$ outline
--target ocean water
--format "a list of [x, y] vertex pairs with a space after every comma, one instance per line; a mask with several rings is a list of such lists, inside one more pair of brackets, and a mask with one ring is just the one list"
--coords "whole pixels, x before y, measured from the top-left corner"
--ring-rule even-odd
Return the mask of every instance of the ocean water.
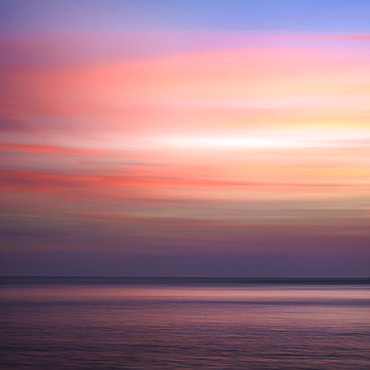
[[0, 328], [1, 332], [0, 369], [191, 369], [370, 369], [370, 292], [368, 282], [357, 280], [182, 279], [118, 278], [0, 278]]

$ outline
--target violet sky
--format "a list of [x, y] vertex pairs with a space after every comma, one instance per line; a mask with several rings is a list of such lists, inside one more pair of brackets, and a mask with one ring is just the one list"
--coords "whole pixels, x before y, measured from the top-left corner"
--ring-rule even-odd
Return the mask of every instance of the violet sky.
[[1, 251], [0, 275], [228, 276], [266, 276], [367, 277], [370, 270], [370, 2], [333, 0], [224, 0], [40, 1], [0, 1], [0, 29], [1, 119], [0, 123]]

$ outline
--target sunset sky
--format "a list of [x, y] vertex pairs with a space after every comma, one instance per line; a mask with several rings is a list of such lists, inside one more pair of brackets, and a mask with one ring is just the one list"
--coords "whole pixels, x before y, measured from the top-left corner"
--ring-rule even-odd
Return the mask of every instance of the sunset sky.
[[0, 1], [0, 29], [1, 119], [0, 123], [1, 253], [0, 275], [227, 276], [267, 276], [365, 277], [370, 275], [370, 4], [368, 0], [249, 0], [158, 0], [96, 1], [92, 0], [38, 1]]

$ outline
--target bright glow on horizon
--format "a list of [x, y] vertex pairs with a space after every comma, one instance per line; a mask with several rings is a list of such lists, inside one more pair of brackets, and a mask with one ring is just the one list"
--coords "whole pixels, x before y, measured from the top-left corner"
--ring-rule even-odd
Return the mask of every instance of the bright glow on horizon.
[[167, 145], [171, 147], [178, 148], [198, 149], [202, 150], [219, 149], [237, 150], [244, 149], [273, 149], [296, 148], [332, 147], [355, 146], [368, 146], [370, 143], [370, 130], [367, 129], [357, 130], [350, 129], [346, 130], [308, 130], [304, 129], [300, 130], [282, 130], [277, 131], [271, 130], [259, 132], [244, 132], [237, 133], [233, 136], [226, 135], [213, 136], [201, 133], [197, 135], [190, 136], [185, 134], [178, 136], [164, 135], [154, 140], [160, 144]]

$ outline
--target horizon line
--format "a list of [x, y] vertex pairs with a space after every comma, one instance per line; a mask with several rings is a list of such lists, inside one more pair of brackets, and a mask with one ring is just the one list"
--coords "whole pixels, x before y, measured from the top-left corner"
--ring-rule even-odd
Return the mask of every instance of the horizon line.
[[0, 278], [128, 278], [151, 279], [248, 279], [263, 280], [267, 279], [278, 280], [292, 280], [296, 279], [303, 280], [339, 280], [370, 280], [370, 276], [364, 277], [332, 277], [296, 276], [292, 277], [286, 276], [275, 276], [271, 277], [265, 276], [202, 276], [147, 276], [139, 275], [141, 276], [125, 275], [0, 275]]

